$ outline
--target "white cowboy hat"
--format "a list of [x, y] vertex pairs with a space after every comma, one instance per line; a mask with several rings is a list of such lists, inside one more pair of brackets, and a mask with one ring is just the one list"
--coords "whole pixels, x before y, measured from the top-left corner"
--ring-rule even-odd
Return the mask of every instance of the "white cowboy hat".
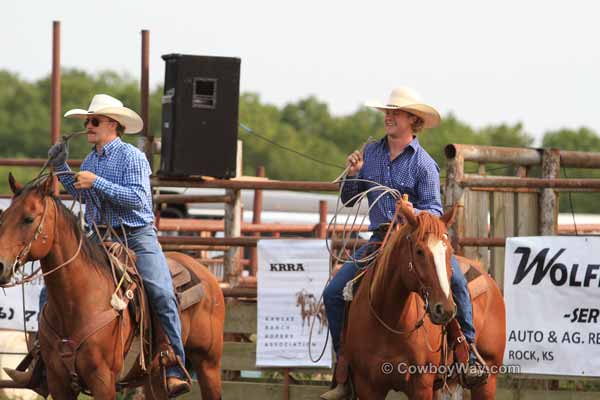
[[420, 95], [412, 89], [405, 87], [399, 87], [392, 91], [387, 102], [383, 103], [379, 102], [369, 102], [365, 103], [366, 106], [378, 109], [382, 111], [397, 109], [404, 110], [412, 114], [416, 115], [424, 120], [424, 128], [432, 128], [438, 126], [441, 121], [440, 115], [435, 108], [422, 102]]
[[134, 134], [140, 132], [143, 127], [143, 121], [139, 115], [131, 109], [124, 107], [122, 102], [115, 98], [105, 94], [98, 94], [93, 97], [88, 110], [80, 109], [74, 109], [67, 111], [64, 115], [65, 118], [85, 119], [94, 115], [102, 115], [118, 121], [125, 128], [124, 133], [129, 134]]

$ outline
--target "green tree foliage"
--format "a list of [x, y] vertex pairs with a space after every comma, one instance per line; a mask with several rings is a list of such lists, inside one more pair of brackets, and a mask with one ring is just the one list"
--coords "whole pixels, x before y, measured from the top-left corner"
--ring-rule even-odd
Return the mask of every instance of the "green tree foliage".
[[[275, 179], [312, 180], [328, 181], [334, 179], [343, 169], [346, 155], [355, 149], [359, 149], [370, 135], [379, 140], [383, 135], [383, 113], [363, 106], [351, 114], [340, 116], [332, 115], [327, 104], [312, 96], [279, 107], [263, 102], [258, 93], [244, 93], [240, 95], [239, 122], [251, 128], [254, 134], [240, 128], [238, 137], [243, 140], [244, 174], [253, 175], [258, 166], [265, 166], [268, 176]], [[0, 69], [0, 157], [45, 157], [50, 143], [50, 77], [31, 82], [23, 79], [14, 73]], [[532, 146], [533, 140], [520, 123], [513, 125], [504, 124], [473, 128], [453, 114], [447, 114], [440, 126], [419, 134], [419, 141], [438, 163], [443, 175], [445, 171], [446, 158], [443, 150], [448, 143], [520, 147]], [[92, 95], [96, 93], [107, 93], [120, 99], [131, 109], [140, 110], [139, 82], [131, 76], [108, 71], [92, 74], [76, 69], [65, 69], [62, 74], [62, 113], [73, 108], [87, 108]], [[564, 130], [546, 133], [542, 146], [573, 150], [600, 151], [600, 136], [585, 127], [576, 131]], [[162, 87], [155, 87], [150, 94], [150, 134], [160, 137]], [[587, 194], [573, 195], [577, 212], [595, 212], [593, 195]], [[91, 149], [85, 138], [76, 138], [70, 142], [71, 158], [83, 158]], [[63, 134], [83, 130], [82, 121], [61, 119]], [[285, 150], [269, 141], [337, 166], [333, 167], [312, 161]], [[596, 171], [582, 170], [566, 170], [566, 174], [571, 177], [600, 176]], [[20, 179], [27, 180], [37, 172], [33, 168], [12, 169]], [[515, 173], [511, 168], [488, 166], [487, 173], [507, 175]], [[0, 193], [7, 193], [6, 179], [0, 177]], [[125, 136], [126, 141], [137, 144], [138, 136]], [[561, 206], [564, 211], [570, 206], [563, 195]], [[466, 165], [467, 172], [475, 172], [477, 165]], [[6, 176], [7, 167], [0, 167], [0, 174]]]
[[16, 157], [39, 156], [39, 148], [38, 143], [45, 138], [49, 138], [48, 129], [50, 122], [48, 108], [43, 105], [43, 95], [35, 83], [34, 84], [21, 80], [18, 76], [5, 71], [0, 71], [0, 140], [2, 144], [0, 148], [0, 157]]

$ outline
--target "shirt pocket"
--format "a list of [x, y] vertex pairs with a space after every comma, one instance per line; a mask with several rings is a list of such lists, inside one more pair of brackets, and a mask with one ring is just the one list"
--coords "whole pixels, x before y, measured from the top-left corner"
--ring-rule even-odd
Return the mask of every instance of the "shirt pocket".
[[395, 189], [399, 190], [401, 194], [408, 194], [410, 202], [415, 203], [417, 194], [417, 183], [415, 177], [408, 174], [404, 175], [396, 174], [392, 178], [393, 185]]
[[365, 180], [364, 184], [366, 188], [366, 189], [370, 189], [378, 185], [384, 185], [381, 173], [375, 172], [368, 172], [370, 173], [364, 175], [363, 178]]

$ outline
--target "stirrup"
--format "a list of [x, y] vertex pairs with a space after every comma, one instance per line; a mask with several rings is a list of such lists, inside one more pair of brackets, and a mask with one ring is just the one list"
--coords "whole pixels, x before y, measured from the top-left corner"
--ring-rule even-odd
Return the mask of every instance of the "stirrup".
[[[160, 369], [162, 372], [162, 376], [163, 386], [170, 398], [175, 397], [188, 392], [191, 390], [191, 377], [180, 357], [174, 353], [172, 347], [168, 344], [168, 349], [161, 351], [159, 355]], [[168, 367], [178, 366], [184, 375], [184, 379], [177, 377], [166, 377]], [[170, 388], [169, 381], [174, 378], [180, 381], [175, 388]]]
[[[470, 352], [469, 357], [469, 361], [466, 368], [461, 375], [461, 383], [465, 388], [470, 389], [487, 383], [489, 375], [489, 370], [484, 360], [478, 352], [474, 343], [470, 343], [469, 348]], [[475, 355], [475, 363], [471, 359], [471, 354]]]

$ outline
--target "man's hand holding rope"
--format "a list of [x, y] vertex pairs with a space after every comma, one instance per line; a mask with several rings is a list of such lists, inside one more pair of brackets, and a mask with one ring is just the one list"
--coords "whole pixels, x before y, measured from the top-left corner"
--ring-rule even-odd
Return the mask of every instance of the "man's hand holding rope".
[[347, 176], [355, 176], [359, 173], [362, 168], [364, 164], [363, 154], [362, 151], [356, 150], [347, 157]]
[[93, 173], [88, 171], [79, 171], [75, 176], [76, 182], [74, 183], [74, 187], [79, 190], [84, 189], [90, 189], [93, 185], [97, 176]]
[[397, 202], [396, 207], [401, 207], [408, 210], [411, 210], [413, 213], [414, 215], [415, 211], [413, 205], [408, 199], [408, 195], [407, 194], [403, 194], [401, 198]]

